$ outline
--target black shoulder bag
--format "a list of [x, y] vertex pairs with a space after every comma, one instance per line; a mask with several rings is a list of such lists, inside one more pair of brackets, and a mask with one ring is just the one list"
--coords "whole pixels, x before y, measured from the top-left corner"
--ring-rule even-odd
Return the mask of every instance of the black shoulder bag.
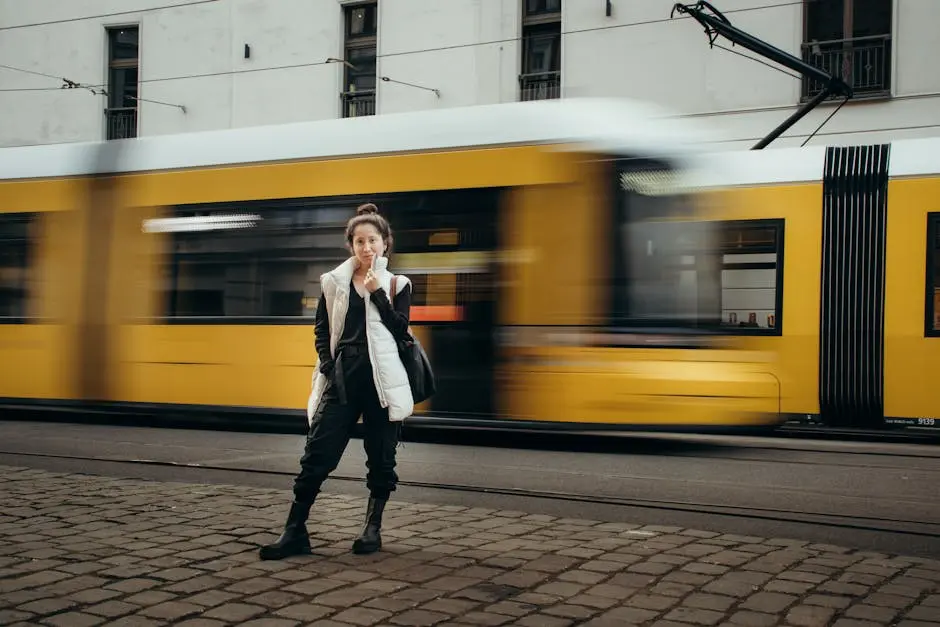
[[[413, 398], [415, 404], [421, 403], [431, 397], [436, 392], [436, 383], [433, 371], [428, 358], [418, 339], [414, 337], [409, 326], [403, 338], [395, 337], [400, 358], [403, 364], [408, 376]], [[396, 285], [398, 276], [393, 276], [391, 282], [391, 299], [392, 303], [397, 293]]]

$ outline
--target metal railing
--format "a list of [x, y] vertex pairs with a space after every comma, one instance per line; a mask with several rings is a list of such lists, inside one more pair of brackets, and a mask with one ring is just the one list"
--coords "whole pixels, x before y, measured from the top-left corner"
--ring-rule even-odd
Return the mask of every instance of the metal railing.
[[520, 100], [523, 101], [554, 99], [560, 98], [561, 71], [555, 71], [520, 75], [519, 79], [520, 83]]
[[111, 140], [133, 138], [137, 136], [137, 107], [124, 107], [122, 108], [111, 108], [105, 110], [107, 125], [107, 139]]
[[[816, 42], [807, 42], [802, 45], [802, 57], [803, 61], [825, 71], [833, 76], [840, 77], [853, 88], [856, 96], [885, 96], [890, 94], [891, 72], [891, 35], [886, 35], [874, 36]], [[819, 94], [825, 87], [824, 83], [804, 77], [802, 89], [802, 99], [808, 100]]]
[[375, 115], [376, 95], [374, 90], [367, 91], [345, 92], [341, 94], [343, 105], [343, 117], [347, 118], [365, 116]]

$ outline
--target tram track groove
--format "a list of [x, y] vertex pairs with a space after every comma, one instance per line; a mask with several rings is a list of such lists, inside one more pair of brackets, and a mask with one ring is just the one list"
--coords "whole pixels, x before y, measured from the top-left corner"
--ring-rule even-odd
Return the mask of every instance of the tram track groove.
[[[927, 523], [916, 521], [854, 515], [850, 516], [829, 513], [807, 512], [781, 508], [762, 508], [742, 506], [728, 506], [704, 503], [578, 494], [558, 491], [407, 480], [400, 480], [398, 485], [423, 489], [507, 496], [594, 505], [626, 507], [751, 519], [782, 523], [810, 524], [849, 530], [897, 534], [903, 536], [940, 539], [940, 523]], [[197, 471], [211, 471], [225, 473], [293, 477], [295, 473], [286, 471], [231, 467], [196, 463], [126, 458], [115, 458], [41, 453], [19, 452], [0, 450], [0, 456], [38, 458], [183, 469]], [[365, 478], [338, 474], [330, 476], [331, 480], [363, 484]]]

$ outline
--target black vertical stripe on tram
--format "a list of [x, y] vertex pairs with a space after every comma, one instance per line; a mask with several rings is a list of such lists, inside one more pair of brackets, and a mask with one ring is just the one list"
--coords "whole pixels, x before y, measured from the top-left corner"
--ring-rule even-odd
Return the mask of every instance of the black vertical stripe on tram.
[[884, 425], [884, 333], [886, 220], [889, 147], [885, 145], [855, 147], [831, 147], [827, 150], [823, 191], [823, 238], [821, 280], [819, 400], [822, 420], [831, 426], [878, 427]]

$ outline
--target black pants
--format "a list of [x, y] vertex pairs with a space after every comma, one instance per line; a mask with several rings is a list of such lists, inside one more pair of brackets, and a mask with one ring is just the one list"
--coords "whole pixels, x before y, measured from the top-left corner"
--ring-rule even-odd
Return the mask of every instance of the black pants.
[[[365, 346], [343, 348], [316, 409], [308, 434], [304, 453], [300, 461], [301, 470], [295, 479], [294, 487], [295, 501], [312, 503], [320, 490], [321, 484], [337, 466], [344, 452], [359, 416], [363, 417], [364, 447], [367, 457], [367, 485], [373, 497], [385, 499], [396, 489], [398, 478], [396, 471], [396, 448], [399, 440], [401, 423], [389, 421], [387, 409], [381, 407], [373, 381], [371, 365]], [[342, 369], [341, 378], [342, 394], [336, 383], [338, 369]]]

